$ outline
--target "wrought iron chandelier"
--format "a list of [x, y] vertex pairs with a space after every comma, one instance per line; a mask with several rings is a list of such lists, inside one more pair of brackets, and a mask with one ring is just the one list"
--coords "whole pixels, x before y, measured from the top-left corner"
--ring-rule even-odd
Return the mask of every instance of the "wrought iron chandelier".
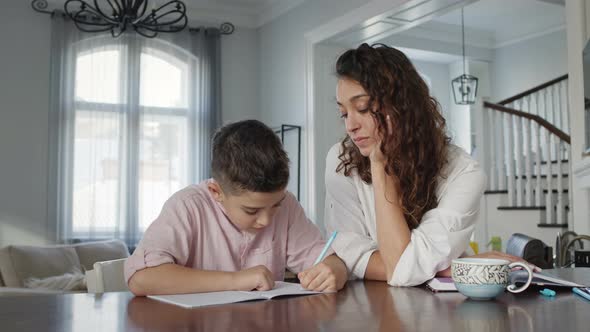
[[478, 82], [478, 78], [474, 76], [466, 74], [465, 47], [464, 17], [463, 7], [461, 8], [462, 36], [462, 46], [463, 68], [463, 74], [459, 76], [452, 80], [452, 84], [454, 99], [456, 104], [465, 105], [474, 104], [477, 92]]
[[[179, 32], [187, 26], [186, 5], [180, 0], [163, 0], [164, 4], [158, 5], [152, 0], [150, 8], [149, 0], [67, 0], [64, 5], [64, 13], [74, 22], [78, 29], [87, 32], [99, 32], [110, 31], [113, 37], [118, 37], [128, 29], [131, 28], [141, 35], [153, 39], [159, 33]], [[33, 0], [32, 5], [35, 10], [44, 12], [48, 2], [44, 0]]]

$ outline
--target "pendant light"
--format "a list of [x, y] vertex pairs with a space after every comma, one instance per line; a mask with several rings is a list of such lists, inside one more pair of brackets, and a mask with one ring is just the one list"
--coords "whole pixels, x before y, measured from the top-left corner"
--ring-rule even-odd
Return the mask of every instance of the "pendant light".
[[463, 74], [459, 76], [452, 80], [452, 86], [454, 98], [456, 104], [465, 105], [474, 104], [477, 92], [478, 80], [475, 76], [469, 75], [466, 72], [465, 47], [464, 17], [463, 7], [461, 8], [462, 46], [463, 68]]

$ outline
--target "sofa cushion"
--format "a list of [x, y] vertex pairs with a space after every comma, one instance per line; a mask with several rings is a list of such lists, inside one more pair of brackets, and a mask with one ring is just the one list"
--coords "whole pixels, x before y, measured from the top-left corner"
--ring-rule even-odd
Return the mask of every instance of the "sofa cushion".
[[123, 241], [119, 240], [108, 240], [110, 241], [93, 242], [78, 244], [74, 246], [80, 261], [83, 271], [92, 270], [95, 262], [115, 260], [128, 257], [129, 253], [127, 247]]
[[18, 288], [6, 287], [0, 287], [0, 298], [4, 296], [23, 296], [27, 295], [30, 296], [34, 296], [52, 294], [62, 294], [65, 292], [57, 290], [39, 289]]
[[75, 249], [70, 246], [51, 246], [45, 247], [24, 246], [10, 246], [0, 249], [0, 273], [6, 286], [9, 287], [24, 287], [23, 280], [29, 278], [46, 278], [51, 276], [62, 275], [69, 272], [82, 270], [82, 268]]
[[47, 278], [28, 278], [23, 281], [26, 288], [39, 289], [49, 289], [53, 290], [74, 291], [87, 291], [85, 275], [78, 271], [77, 272], [67, 273], [63, 275], [56, 276], [52, 276]]

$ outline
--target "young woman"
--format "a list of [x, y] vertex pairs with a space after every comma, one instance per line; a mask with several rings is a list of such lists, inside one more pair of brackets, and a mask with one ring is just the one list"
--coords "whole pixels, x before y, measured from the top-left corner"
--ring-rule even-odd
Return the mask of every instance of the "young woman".
[[[326, 186], [327, 190], [325, 220], [329, 231], [338, 230], [339, 234], [332, 246], [345, 263], [350, 273], [359, 278], [387, 281], [390, 285], [401, 286], [418, 285], [438, 274], [448, 275], [451, 260], [460, 256], [466, 249], [475, 226], [475, 222], [484, 188], [485, 176], [477, 162], [461, 149], [451, 144], [438, 102], [429, 94], [429, 89], [407, 57], [401, 52], [388, 46], [363, 44], [356, 49], [349, 50], [339, 57], [336, 68], [338, 78], [337, 103], [348, 135], [328, 152], [326, 167]], [[480, 256], [519, 260], [513, 256], [494, 252]]]

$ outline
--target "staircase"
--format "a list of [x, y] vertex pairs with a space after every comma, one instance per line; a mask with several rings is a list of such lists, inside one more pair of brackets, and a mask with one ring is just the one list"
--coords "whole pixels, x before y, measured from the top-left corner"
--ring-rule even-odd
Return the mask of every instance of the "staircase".
[[487, 242], [491, 236], [500, 236], [504, 245], [512, 233], [520, 232], [540, 239], [551, 246], [554, 242], [557, 232], [567, 231], [571, 213], [569, 205], [571, 201], [569, 172], [570, 148], [567, 74], [497, 103], [491, 103], [481, 99], [474, 115], [476, 119], [478, 158], [488, 177], [487, 185], [479, 218], [485, 227], [478, 233], [478, 241]]

